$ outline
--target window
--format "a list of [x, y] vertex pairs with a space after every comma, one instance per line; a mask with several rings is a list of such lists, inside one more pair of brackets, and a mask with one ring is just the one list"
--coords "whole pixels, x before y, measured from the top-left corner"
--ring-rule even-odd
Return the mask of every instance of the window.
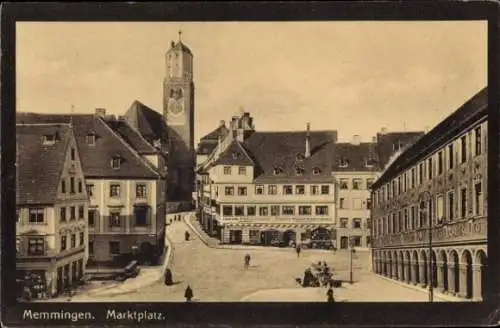
[[88, 134], [87, 137], [87, 144], [90, 145], [95, 145], [95, 139], [96, 139], [94, 134]]
[[283, 173], [283, 171], [281, 167], [275, 167], [274, 170], [273, 174], [275, 175], [279, 175]]
[[44, 134], [42, 143], [45, 145], [51, 145], [55, 144], [56, 140], [56, 135], [45, 135]]
[[356, 247], [360, 247], [361, 245], [361, 237], [359, 236], [353, 236], [352, 238], [353, 242], [353, 246]]
[[79, 180], [78, 183], [78, 193], [82, 193], [83, 191], [83, 184], [81, 180]]
[[311, 215], [312, 211], [312, 207], [310, 206], [299, 206], [299, 215]]
[[316, 211], [316, 215], [328, 215], [328, 206], [316, 206], [315, 211]]
[[77, 160], [76, 159], [76, 152], [74, 148], [71, 148], [70, 154], [72, 162], [73, 161]]
[[135, 207], [134, 212], [135, 222], [135, 226], [138, 226], [143, 227], [148, 225], [148, 208], [146, 207]]
[[340, 228], [347, 228], [348, 226], [348, 218], [340, 218]]
[[268, 194], [271, 195], [276, 195], [277, 193], [277, 186], [275, 185], [269, 185], [268, 188]]
[[95, 224], [95, 219], [96, 211], [94, 210], [89, 210], [88, 213], [88, 222], [89, 226], [94, 226]]
[[109, 218], [109, 225], [111, 228], [116, 227], [121, 227], [121, 218], [120, 213], [116, 212], [111, 212]]
[[321, 187], [321, 194], [324, 195], [328, 195], [329, 193], [329, 191], [330, 189], [328, 185], [324, 185], [322, 186]]
[[455, 203], [454, 198], [454, 194], [453, 192], [449, 192], [448, 195], [448, 214], [449, 220], [453, 220], [454, 216], [454, 205]]
[[460, 202], [461, 206], [460, 207], [461, 213], [460, 213], [462, 218], [465, 218], [467, 213], [467, 190], [466, 188], [462, 188], [460, 191]]
[[438, 153], [438, 161], [437, 166], [438, 164], [437, 172], [438, 170], [437, 174], [439, 175], [442, 174], [443, 170], [443, 152], [441, 151], [439, 152]]
[[75, 181], [74, 177], [71, 177], [70, 180], [70, 194], [74, 194], [75, 192]]
[[310, 187], [311, 195], [318, 195], [319, 193], [319, 186], [315, 185], [313, 185]]
[[87, 193], [89, 197], [92, 197], [94, 194], [94, 184], [87, 184], [86, 187]]
[[372, 186], [374, 182], [374, 179], [372, 178], [370, 178], [366, 180], [366, 183], [367, 189], [370, 189]]
[[283, 194], [286, 195], [292, 195], [293, 193], [293, 187], [290, 185], [284, 185], [283, 188]]
[[81, 204], [78, 208], [78, 217], [79, 219], [83, 219], [84, 217], [84, 206], [82, 205]]
[[454, 165], [454, 153], [453, 144], [452, 144], [448, 146], [448, 169], [453, 169]]
[[76, 246], [76, 234], [72, 234], [71, 237], [71, 248], [75, 248]]
[[368, 218], [366, 220], [366, 228], [368, 229], [372, 229], [372, 219]]
[[305, 172], [303, 168], [299, 167], [297, 167], [296, 170], [296, 175], [300, 176], [304, 174], [304, 172]]
[[110, 241], [109, 244], [109, 253], [112, 255], [119, 255], [120, 253], [120, 243], [116, 241]]
[[226, 185], [225, 190], [225, 195], [228, 196], [233, 196], [234, 194], [234, 187], [227, 187]]
[[66, 181], [67, 180], [63, 179], [61, 181], [61, 193], [65, 194], [66, 192]]
[[367, 209], [371, 209], [372, 207], [372, 202], [371, 198], [367, 198], [366, 201], [366, 207]]
[[70, 220], [75, 220], [76, 218], [76, 208], [75, 206], [71, 206], [70, 209]]
[[414, 188], [415, 186], [416, 175], [415, 168], [412, 168], [411, 171], [411, 184], [410, 188]]
[[120, 197], [120, 185], [118, 184], [111, 184], [110, 187], [110, 197]]
[[45, 242], [44, 238], [29, 238], [28, 241], [28, 255], [38, 256], [44, 254]]
[[19, 222], [20, 214], [20, 210], [18, 209], [16, 209], [16, 223]]
[[474, 131], [475, 139], [475, 156], [477, 156], [481, 155], [482, 151], [482, 147], [481, 132], [481, 127], [477, 127]]
[[477, 215], [482, 215], [483, 209], [483, 203], [482, 190], [482, 186], [481, 182], [475, 184], [475, 196], [474, 207], [475, 205], [474, 214]]
[[367, 247], [369, 247], [371, 243], [371, 236], [366, 236], [366, 243]]
[[143, 199], [147, 198], [147, 188], [146, 184], [142, 183], [136, 185], [136, 198]]
[[339, 167], [342, 168], [347, 168], [349, 164], [349, 163], [348, 159], [342, 158], [341, 158], [339, 162]]
[[111, 167], [114, 169], [119, 169], [120, 167], [121, 162], [121, 158], [119, 157], [113, 157], [111, 163]]
[[268, 212], [268, 207], [266, 206], [260, 206], [259, 209], [259, 215], [262, 216], [267, 216], [269, 211]]
[[409, 229], [409, 217], [408, 208], [405, 208], [403, 212], [403, 227], [404, 231], [410, 230]]
[[340, 179], [340, 189], [348, 189], [348, 179]]
[[65, 222], [67, 220], [66, 215], [66, 207], [61, 207], [60, 210], [60, 220], [61, 222]]
[[238, 174], [241, 175], [246, 175], [246, 167], [244, 166], [239, 166], [238, 169]]
[[430, 158], [427, 160], [428, 164], [427, 166], [428, 170], [428, 179], [431, 180], [433, 176], [433, 165], [432, 158]]
[[238, 187], [238, 196], [246, 196], [247, 194], [247, 187]]
[[298, 195], [304, 195], [305, 193], [305, 186], [303, 185], [298, 185], [297, 184], [295, 193]]
[[467, 136], [462, 136], [460, 140], [461, 142], [461, 146], [460, 150], [461, 156], [461, 163], [465, 163], [467, 160]]
[[224, 166], [223, 171], [225, 176], [226, 175], [231, 175], [231, 166]]
[[256, 195], [263, 195], [264, 193], [264, 186], [262, 185], [256, 185], [255, 187], [255, 191]]
[[339, 198], [339, 207], [340, 209], [344, 209], [346, 208], [345, 205], [346, 205], [345, 202], [345, 198]]
[[232, 158], [235, 159], [237, 159], [241, 157], [241, 154], [238, 152], [233, 152], [232, 154]]
[[85, 241], [84, 232], [80, 232], [80, 239], [79, 237], [80, 243], [79, 242], [80, 247], [82, 244], [83, 246]]
[[298, 162], [299, 160], [299, 162], [304, 160], [305, 156], [303, 154], [299, 153], [300, 154], [297, 154], [296, 159]]
[[279, 214], [280, 206], [278, 205], [272, 205], [271, 208], [271, 215], [274, 216], [278, 216]]
[[361, 179], [353, 179], [353, 190], [357, 190], [361, 189]]
[[418, 184], [422, 184], [423, 181], [424, 169], [423, 163], [420, 163], [419, 166], [418, 180]]
[[313, 175], [318, 175], [322, 172], [321, 171], [318, 167], [314, 167], [313, 170]]
[[233, 207], [231, 206], [223, 206], [223, 215], [226, 216], [233, 216]]
[[90, 256], [94, 255], [94, 243], [91, 241], [89, 241], [88, 245], [89, 251], [89, 255], [92, 255]]
[[29, 211], [29, 223], [43, 223], [44, 221], [44, 209], [42, 208], [30, 208]]
[[61, 251], [65, 251], [67, 248], [67, 237], [65, 236], [61, 236]]
[[243, 216], [244, 214], [244, 206], [235, 206], [235, 216]]
[[282, 215], [294, 215], [294, 213], [295, 207], [293, 206], [284, 205], [283, 207], [282, 205]]
[[352, 228], [356, 229], [360, 229], [361, 227], [361, 219], [359, 218], [354, 218], [352, 222]]
[[255, 216], [256, 214], [256, 207], [254, 206], [247, 206], [247, 215], [250, 216]]

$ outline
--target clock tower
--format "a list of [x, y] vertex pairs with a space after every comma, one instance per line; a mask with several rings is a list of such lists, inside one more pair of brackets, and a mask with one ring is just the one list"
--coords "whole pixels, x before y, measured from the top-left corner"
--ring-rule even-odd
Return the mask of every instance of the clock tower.
[[191, 201], [194, 188], [195, 175], [194, 136], [194, 96], [193, 67], [193, 55], [190, 49], [182, 43], [181, 36], [181, 32], [179, 32], [179, 38], [178, 42], [171, 41], [170, 49], [165, 53], [166, 63], [166, 74], [164, 79], [163, 98], [164, 107], [163, 111], [165, 120], [168, 127], [169, 139], [168, 172], [168, 198], [172, 201]]

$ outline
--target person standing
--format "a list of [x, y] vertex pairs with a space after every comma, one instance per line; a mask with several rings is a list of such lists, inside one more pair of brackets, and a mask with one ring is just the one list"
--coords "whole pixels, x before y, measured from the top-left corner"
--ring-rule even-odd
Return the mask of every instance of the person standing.
[[244, 265], [245, 269], [248, 269], [249, 265], [250, 267], [250, 262], [251, 258], [249, 254], [246, 254], [244, 258]]
[[188, 285], [185, 290], [184, 297], [186, 298], [186, 302], [191, 302], [192, 299], [194, 295], [193, 291], [189, 285]]
[[296, 249], [297, 257], [300, 257], [301, 249], [300, 244], [297, 244]]
[[335, 301], [333, 295], [333, 289], [330, 287], [327, 292], [327, 302], [330, 303], [334, 303]]
[[164, 284], [168, 286], [172, 285], [173, 283], [172, 273], [170, 269], [168, 267], [165, 272], [164, 279]]

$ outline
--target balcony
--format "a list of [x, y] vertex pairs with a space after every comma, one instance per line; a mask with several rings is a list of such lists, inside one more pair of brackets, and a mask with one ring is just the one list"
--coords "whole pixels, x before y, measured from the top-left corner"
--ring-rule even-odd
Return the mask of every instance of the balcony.
[[[450, 222], [435, 226], [432, 231], [432, 241], [434, 245], [445, 244], [451, 242], [473, 241], [480, 240], [486, 240], [487, 236], [487, 217], [481, 217], [473, 219]], [[400, 246], [408, 246], [427, 245], [429, 242], [428, 228], [421, 228], [415, 230], [382, 236], [373, 238], [372, 243], [373, 247]]]

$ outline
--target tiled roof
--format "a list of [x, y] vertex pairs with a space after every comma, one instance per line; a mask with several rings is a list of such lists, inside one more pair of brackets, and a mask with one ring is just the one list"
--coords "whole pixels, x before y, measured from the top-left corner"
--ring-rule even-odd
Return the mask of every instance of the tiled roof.
[[421, 137], [425, 134], [423, 131], [415, 131], [413, 132], [392, 132], [383, 134], [379, 133], [377, 135], [377, 154], [379, 159], [379, 163], [380, 169], [384, 169], [384, 168], [389, 161], [392, 155], [401, 148], [406, 148], [413, 144]]
[[132, 128], [128, 122], [122, 119], [118, 120], [105, 120], [105, 122], [129, 144], [133, 148], [140, 154], [157, 154], [159, 151], [150, 144], [141, 136], [139, 132]]
[[478, 119], [487, 115], [488, 101], [488, 89], [484, 88], [454, 112], [442, 121], [430, 131], [419, 139], [410, 147], [409, 147], [398, 156], [375, 183], [373, 187], [377, 187], [395, 175], [419, 161], [426, 156], [446, 143], [458, 133], [466, 126]]
[[[298, 132], [253, 132], [243, 144], [249, 155], [256, 164], [255, 173], [255, 182], [308, 181], [330, 181], [334, 179], [331, 176], [331, 143], [337, 140], [337, 131], [310, 131], [310, 142], [311, 156], [308, 158], [299, 158], [305, 151], [305, 145], [306, 131]], [[278, 175], [274, 174], [276, 168], [281, 169], [282, 173]], [[297, 168], [303, 168], [302, 175], [297, 175]], [[317, 174], [312, 173], [314, 168], [318, 169]]]
[[[18, 205], [53, 204], [56, 198], [59, 183], [67, 152], [67, 146], [72, 134], [72, 132], [68, 124], [45, 124], [43, 125], [17, 125], [16, 130], [17, 152], [17, 178], [16, 199]], [[43, 145], [42, 140], [44, 135], [55, 135], [57, 132], [57, 141], [52, 145]]]
[[219, 157], [213, 164], [213, 166], [218, 165], [232, 165], [249, 166], [253, 166], [255, 163], [249, 156], [248, 152], [244, 149], [240, 142], [234, 139], [227, 148]]
[[125, 114], [124, 119], [128, 121], [130, 125], [138, 131], [144, 138], [150, 142], [160, 139], [165, 146], [168, 144], [168, 128], [162, 115], [156, 111], [136, 100], [132, 104]]
[[196, 154], [199, 155], [209, 155], [214, 151], [217, 146], [218, 143], [217, 142], [207, 141], [203, 141], [199, 143], [198, 146]]
[[378, 157], [376, 152], [377, 150], [377, 143], [361, 143], [357, 144], [347, 143], [337, 143], [332, 145], [332, 154], [333, 158], [332, 169], [333, 172], [373, 171], [379, 169]]
[[218, 141], [219, 137], [219, 136], [224, 137], [228, 134], [230, 130], [224, 125], [220, 125], [219, 127], [212, 131], [211, 132], [200, 139], [201, 142], [206, 141]]
[[[91, 114], [64, 115], [25, 113], [18, 113], [16, 115], [17, 122], [32, 123], [51, 123], [55, 122], [66, 123], [72, 122], [78, 146], [84, 174], [86, 178], [139, 178], [152, 179], [160, 177], [160, 173], [155, 169], [132, 148], [99, 117]], [[114, 156], [120, 156], [122, 159], [119, 170], [111, 168], [111, 161]], [[95, 133], [95, 145], [89, 145], [87, 141], [87, 137], [90, 133]]]

